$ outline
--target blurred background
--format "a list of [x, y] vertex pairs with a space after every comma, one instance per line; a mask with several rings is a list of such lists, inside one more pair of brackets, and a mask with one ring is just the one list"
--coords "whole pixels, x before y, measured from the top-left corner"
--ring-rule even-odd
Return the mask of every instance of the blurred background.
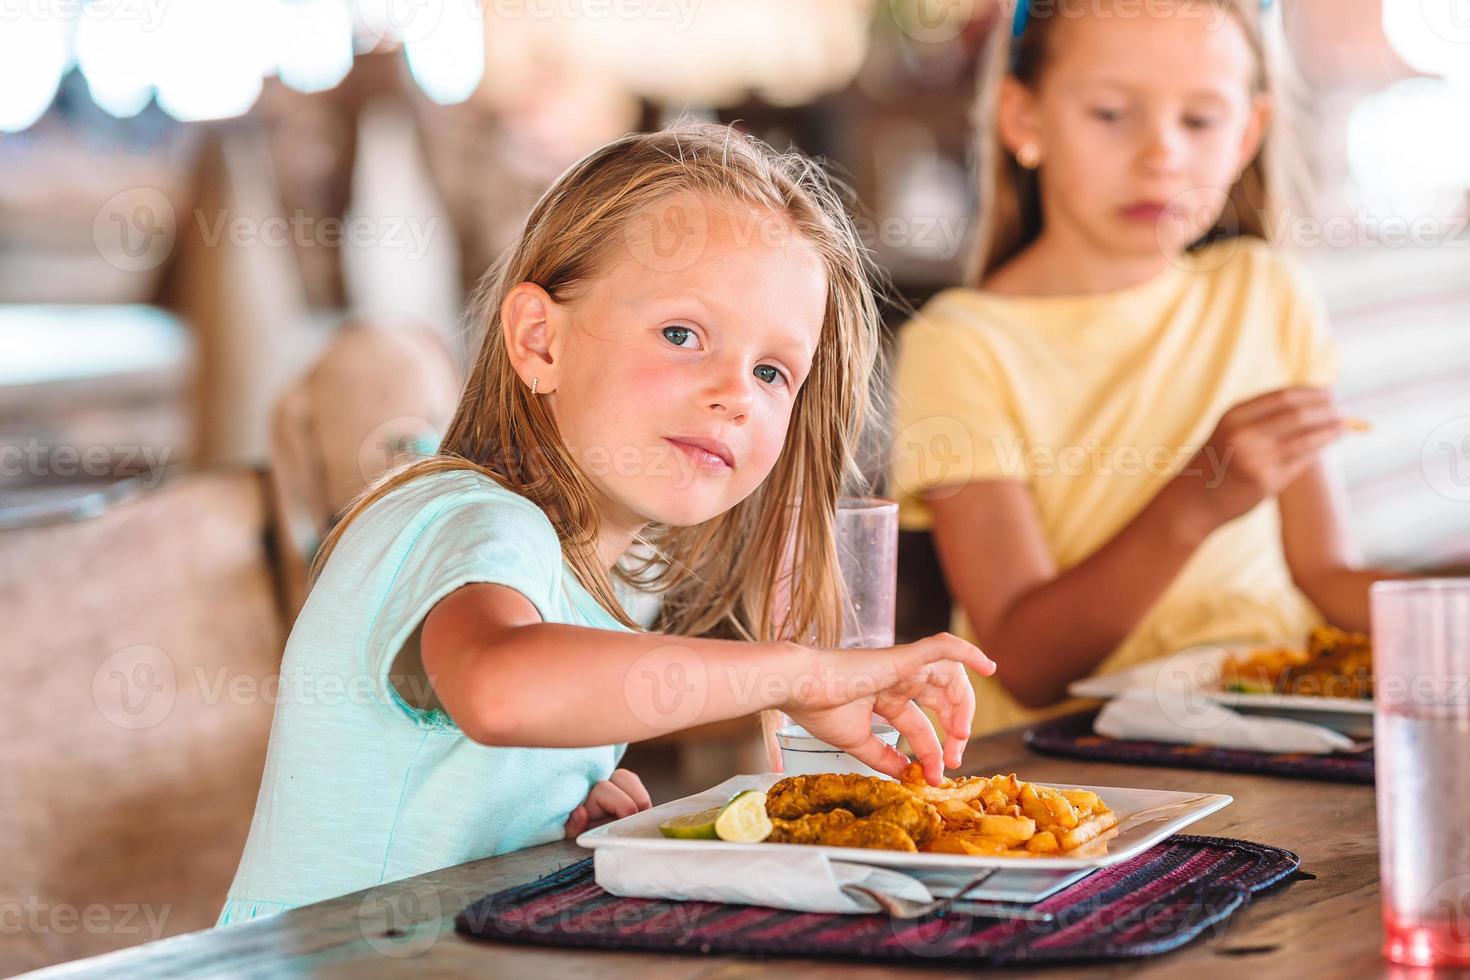
[[[969, 118], [984, 39], [1010, 12], [983, 0], [0, 0], [0, 621], [12, 680], [1, 692], [0, 786], [0, 970], [33, 967], [212, 925], [242, 847], [261, 773], [281, 649], [304, 591], [304, 566], [339, 507], [385, 468], [433, 448], [453, 409], [465, 360], [480, 338], [463, 316], [468, 294], [552, 178], [595, 145], [687, 115], [735, 123], [775, 144], [822, 157], [851, 184], [860, 228], [903, 299], [914, 304], [959, 279], [977, 209]], [[1326, 297], [1343, 356], [1342, 400], [1375, 429], [1337, 450], [1359, 538], [1373, 561], [1414, 568], [1470, 561], [1470, 11], [1461, 0], [1280, 0], [1280, 19], [1302, 77], [1303, 137], [1315, 168], [1316, 198], [1287, 234]], [[628, 757], [660, 799], [762, 766], [752, 725], [740, 722], [636, 747]]]

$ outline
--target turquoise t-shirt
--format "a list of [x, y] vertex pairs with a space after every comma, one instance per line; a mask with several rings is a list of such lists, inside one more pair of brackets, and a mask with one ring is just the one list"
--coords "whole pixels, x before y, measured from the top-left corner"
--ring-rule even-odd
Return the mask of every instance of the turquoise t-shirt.
[[263, 779], [242, 859], [217, 925], [239, 922], [425, 872], [562, 838], [564, 821], [597, 781], [609, 778], [627, 746], [619, 744], [576, 749], [492, 747], [470, 741], [444, 711], [412, 708], [389, 678], [396, 656], [437, 602], [466, 583], [487, 582], [513, 587], [536, 606], [544, 620], [627, 632], [584, 590], [564, 561], [556, 533], [541, 508], [477, 473], [466, 471], [427, 475], [393, 491], [360, 515], [347, 529], [307, 599], [287, 641]]

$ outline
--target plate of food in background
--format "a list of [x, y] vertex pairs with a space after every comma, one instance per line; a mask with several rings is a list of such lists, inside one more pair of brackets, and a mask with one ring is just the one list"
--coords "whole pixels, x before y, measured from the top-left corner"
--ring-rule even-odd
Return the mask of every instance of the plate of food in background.
[[1128, 691], [1143, 689], [1179, 694], [1198, 694], [1240, 712], [1298, 719], [1339, 731], [1354, 737], [1371, 737], [1374, 702], [1371, 640], [1365, 635], [1322, 625], [1312, 631], [1305, 641], [1194, 647], [1126, 671], [1086, 678], [1068, 686], [1071, 696], [1106, 700]]

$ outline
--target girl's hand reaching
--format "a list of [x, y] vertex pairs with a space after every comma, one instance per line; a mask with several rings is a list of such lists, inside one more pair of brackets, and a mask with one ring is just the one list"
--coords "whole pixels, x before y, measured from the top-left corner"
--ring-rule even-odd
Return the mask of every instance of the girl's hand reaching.
[[[872, 714], [882, 716], [906, 738], [922, 764], [929, 783], [941, 783], [945, 767], [959, 768], [972, 725], [975, 706], [974, 692], [965, 667], [987, 676], [994, 673], [996, 665], [975, 646], [949, 633], [940, 633], [909, 644], [883, 649], [815, 650], [814, 673], [801, 680], [782, 709], [810, 733], [880, 772], [897, 777], [908, 759], [872, 733]], [[945, 732], [942, 754], [939, 737], [920, 705], [935, 711]]]
[[564, 839], [573, 839], [591, 827], [611, 819], [618, 819], [651, 808], [651, 798], [638, 776], [630, 770], [620, 768], [613, 772], [609, 780], [599, 781], [593, 785], [585, 801], [574, 810], [564, 825]]
[[1237, 405], [1225, 413], [1208, 442], [1180, 477], [1199, 489], [1194, 499], [1204, 507], [1213, 527], [1245, 514], [1264, 500], [1275, 498], [1301, 476], [1327, 446], [1345, 432], [1346, 420], [1338, 409], [1330, 389], [1297, 387], [1273, 391]]

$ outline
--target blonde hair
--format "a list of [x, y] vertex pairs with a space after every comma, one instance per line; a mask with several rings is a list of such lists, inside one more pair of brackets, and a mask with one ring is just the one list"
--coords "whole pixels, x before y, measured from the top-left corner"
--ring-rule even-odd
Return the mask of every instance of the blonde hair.
[[[1059, 15], [1029, 17], [1020, 41], [1013, 41], [1009, 21], [1001, 20], [992, 31], [972, 116], [978, 136], [977, 161], [979, 171], [980, 217], [978, 231], [966, 272], [966, 284], [979, 287], [988, 275], [1018, 254], [1038, 236], [1043, 222], [1037, 174], [1020, 166], [1005, 147], [999, 135], [998, 112], [1000, 84], [1008, 76], [1034, 91], [1043, 75]], [[1215, 226], [1189, 247], [1194, 250], [1219, 239], [1246, 234], [1274, 242], [1280, 216], [1308, 196], [1307, 170], [1293, 123], [1301, 88], [1286, 56], [1281, 31], [1270, 29], [1271, 12], [1261, 10], [1260, 0], [1178, 0], [1185, 5], [1207, 4], [1225, 10], [1242, 28], [1257, 62], [1253, 92], [1268, 95], [1273, 111], [1261, 148], [1229, 191], [1228, 202]]]
[[[839, 494], [866, 489], [854, 457], [863, 428], [874, 419], [874, 386], [881, 378], [877, 273], [843, 205], [840, 188], [815, 163], [797, 154], [778, 154], [765, 144], [726, 126], [685, 122], [659, 132], [628, 135], [589, 154], [562, 174], [533, 207], [519, 239], [480, 283], [473, 307], [485, 336], [438, 454], [392, 472], [357, 498], [322, 544], [312, 569], [317, 576], [347, 527], [378, 499], [419, 476], [458, 470], [476, 471], [541, 506], [557, 531], [566, 561], [578, 580], [609, 614], [631, 629], [639, 629], [613, 591], [613, 575], [630, 588], [660, 592], [663, 606], [655, 629], [676, 634], [760, 640], [791, 638], [833, 646], [839, 639], [842, 605], [833, 526]], [[755, 492], [726, 512], [694, 527], [651, 525], [639, 539], [650, 551], [607, 572], [597, 558], [598, 502], [602, 499], [559, 436], [551, 410], [519, 379], [508, 358], [500, 310], [508, 291], [520, 282], [535, 282], [559, 302], [574, 299], [585, 285], [613, 264], [629, 221], [679, 193], [694, 193], [716, 203], [769, 210], [781, 216], [819, 254], [829, 286], [824, 320], [808, 377], [797, 395], [784, 447], [771, 473]]]

